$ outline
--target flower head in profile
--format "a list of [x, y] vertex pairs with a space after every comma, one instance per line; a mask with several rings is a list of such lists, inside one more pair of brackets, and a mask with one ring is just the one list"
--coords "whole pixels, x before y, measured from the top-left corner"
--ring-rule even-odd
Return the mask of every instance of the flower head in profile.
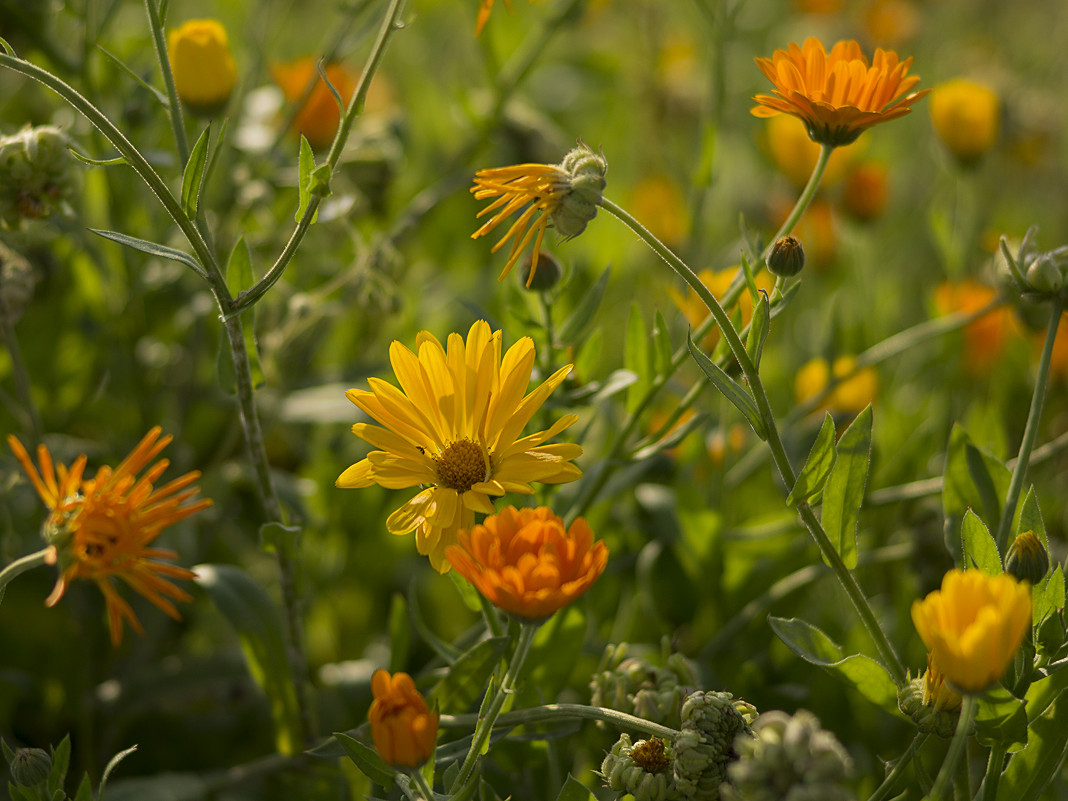
[[496, 199], [477, 214], [477, 218], [492, 215], [470, 238], [475, 239], [487, 234], [512, 214], [522, 211], [491, 251], [495, 253], [511, 239], [512, 246], [500, 280], [508, 274], [525, 248], [533, 241], [531, 266], [527, 283], [529, 288], [536, 272], [541, 245], [546, 231], [550, 226], [565, 240], [580, 235], [596, 214], [605, 186], [606, 160], [583, 143], [566, 155], [560, 164], [535, 164], [531, 163], [479, 170], [476, 174], [471, 192], [477, 200]]
[[1031, 624], [1031, 586], [1006, 574], [990, 576], [978, 570], [953, 570], [945, 574], [940, 589], [913, 603], [911, 613], [916, 629], [951, 688], [964, 693], [978, 694], [987, 689], [999, 679], [1013, 658]]
[[426, 762], [433, 753], [437, 736], [439, 716], [437, 712], [431, 710], [407, 673], [399, 672], [391, 675], [387, 670], [379, 669], [373, 674], [371, 685], [374, 699], [368, 713], [375, 748], [386, 763], [395, 767], [416, 767]]
[[[325, 149], [331, 145], [341, 120], [341, 111], [334, 96], [318, 71], [314, 60], [308, 56], [288, 63], [273, 65], [271, 69], [272, 78], [281, 89], [288, 103], [302, 102], [292, 124], [293, 135], [302, 134], [314, 150]], [[332, 63], [325, 66], [324, 71], [328, 79], [345, 103], [349, 102], [356, 88], [356, 79], [342, 63]], [[314, 85], [308, 95], [308, 87], [314, 80]]]
[[178, 97], [195, 113], [208, 114], [217, 113], [225, 106], [237, 82], [236, 64], [231, 53], [225, 28], [216, 19], [197, 19], [186, 22], [168, 34], [168, 56]]
[[806, 124], [810, 138], [822, 145], [836, 147], [852, 143], [868, 127], [903, 116], [928, 90], [910, 92], [920, 79], [907, 73], [913, 59], [900, 60], [896, 52], [877, 48], [870, 63], [855, 40], [838, 41], [828, 54], [821, 42], [810, 37], [800, 46], [792, 42], [786, 50], [776, 50], [771, 58], [756, 58], [757, 65], [775, 87], [775, 95], [756, 95], [753, 99], [759, 104], [751, 110], [756, 117], [769, 117], [780, 113], [796, 116]]
[[369, 379], [370, 391], [351, 389], [346, 396], [380, 425], [357, 422], [352, 431], [377, 449], [342, 473], [335, 484], [346, 489], [377, 485], [392, 489], [422, 486], [422, 490], [388, 517], [386, 525], [391, 534], [416, 533], [417, 552], [428, 556], [439, 573], [449, 569], [444, 550], [456, 540], [456, 531], [473, 526], [476, 513], [493, 514], [493, 498], [509, 493], [534, 494], [532, 483], [565, 483], [579, 478], [582, 472], [571, 462], [583, 452], [577, 444], [544, 444], [578, 420], [577, 415], [565, 414], [547, 429], [522, 437], [523, 429], [572, 368], [566, 365], [527, 394], [535, 357], [533, 341], [526, 336], [502, 354], [502, 333], [492, 332], [484, 320], [472, 325], [466, 340], [459, 334], [450, 334], [445, 347], [427, 331], [418, 334], [416, 354], [395, 340], [390, 347], [390, 359], [401, 388], [376, 378]]
[[458, 533], [458, 543], [448, 548], [445, 553], [453, 567], [477, 588], [484, 597], [499, 608], [521, 619], [534, 622], [546, 619], [584, 593], [603, 572], [607, 563], [608, 551], [603, 541], [594, 541], [593, 534], [583, 517], [576, 519], [569, 528], [548, 507], [526, 508], [505, 507], [500, 513], [486, 518], [482, 524]]
[[208, 499], [194, 500], [199, 489], [192, 486], [201, 473], [192, 471], [160, 487], [154, 486], [170, 462], [164, 458], [148, 466], [173, 438], [169, 435], [160, 437], [161, 429], [155, 426], [116, 468], [101, 466], [93, 478], [85, 478], [86, 456], [81, 456], [69, 467], [54, 464], [46, 446], [37, 448], [39, 471], [20, 442], [12, 435], [7, 440], [40, 496], [51, 512], [43, 527], [45, 538], [54, 548], [61, 575], [46, 603], [50, 607], [58, 602], [73, 579], [93, 580], [105, 597], [113, 645], [121, 644], [124, 620], [140, 635], [144, 631], [128, 602], [119, 595], [114, 583], [116, 577], [174, 619], [181, 618], [171, 599], [188, 603], [193, 597], [167, 579], [194, 579], [194, 572], [160, 560], [175, 560], [176, 552], [149, 547], [165, 527], [211, 505]]

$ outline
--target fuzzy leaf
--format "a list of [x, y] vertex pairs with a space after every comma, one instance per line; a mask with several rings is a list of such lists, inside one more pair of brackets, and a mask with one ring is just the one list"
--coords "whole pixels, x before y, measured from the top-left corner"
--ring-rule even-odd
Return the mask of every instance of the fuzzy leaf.
[[964, 569], [978, 569], [986, 575], [995, 576], [1003, 572], [1001, 559], [995, 541], [985, 525], [969, 508], [965, 513], [962, 523], [961, 536]]

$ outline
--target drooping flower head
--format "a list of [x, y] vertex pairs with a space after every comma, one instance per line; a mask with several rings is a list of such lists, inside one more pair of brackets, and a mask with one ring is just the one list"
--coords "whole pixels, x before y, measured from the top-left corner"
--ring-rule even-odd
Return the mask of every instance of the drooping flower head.
[[946, 680], [959, 692], [980, 694], [997, 681], [1011, 662], [1031, 623], [1031, 586], [1006, 574], [990, 576], [978, 570], [952, 570], [944, 575], [940, 590], [932, 591], [925, 599], [913, 602], [911, 613], [914, 625]]
[[566, 365], [527, 394], [535, 356], [533, 341], [525, 336], [502, 355], [502, 332], [492, 332], [484, 320], [472, 325], [466, 340], [459, 334], [450, 334], [446, 347], [425, 330], [418, 335], [416, 354], [395, 340], [390, 347], [390, 359], [401, 388], [376, 378], [369, 379], [370, 391], [350, 389], [346, 397], [381, 425], [356, 423], [352, 432], [376, 448], [366, 458], [347, 468], [336, 481], [338, 487], [355, 488], [379, 485], [393, 490], [421, 486], [422, 490], [387, 518], [387, 529], [395, 535], [416, 531], [417, 552], [428, 556], [439, 573], [449, 570], [444, 550], [456, 541], [456, 531], [473, 526], [476, 513], [494, 514], [493, 498], [511, 492], [533, 495], [532, 483], [565, 483], [579, 478], [582, 472], [571, 462], [583, 452], [577, 444], [543, 444], [577, 421], [577, 415], [565, 414], [548, 429], [521, 438], [522, 430], [572, 368]]
[[121, 644], [124, 620], [140, 635], [144, 631], [128, 602], [119, 595], [113, 580], [118, 578], [174, 619], [181, 618], [171, 599], [188, 603], [193, 597], [166, 579], [194, 579], [193, 571], [160, 561], [178, 558], [174, 551], [148, 547], [167, 526], [211, 505], [210, 499], [193, 500], [199, 489], [191, 486], [201, 474], [194, 470], [158, 488], [153, 485], [169, 465], [167, 458], [147, 466], [171, 442], [171, 435], [160, 437], [161, 429], [155, 426], [117, 467], [101, 466], [93, 478], [83, 477], [88, 458], [82, 454], [70, 467], [54, 464], [46, 446], [38, 447], [39, 472], [21, 443], [12, 435], [7, 440], [40, 496], [51, 512], [43, 527], [44, 537], [54, 548], [61, 575], [45, 604], [55, 606], [73, 579], [93, 580], [105, 597], [113, 645]]
[[375, 748], [385, 762], [395, 767], [416, 767], [426, 762], [434, 751], [438, 728], [439, 714], [431, 710], [407, 673], [400, 672], [390, 675], [388, 671], [379, 668], [372, 676], [372, 691], [374, 699], [368, 713]]
[[231, 53], [225, 28], [216, 19], [197, 19], [188, 21], [168, 34], [168, 56], [178, 97], [194, 112], [208, 115], [219, 112], [226, 104], [237, 82], [236, 64]]
[[[303, 101], [292, 125], [293, 135], [303, 134], [313, 149], [319, 150], [329, 147], [333, 140], [341, 120], [341, 113], [336, 100], [326, 83], [318, 73], [315, 61], [309, 56], [287, 63], [273, 65], [271, 69], [272, 78], [282, 90], [287, 102], [292, 103]], [[331, 63], [324, 67], [325, 74], [344, 102], [349, 103], [356, 88], [356, 79], [342, 63]], [[305, 99], [305, 93], [308, 86], [314, 80], [314, 86]]]
[[592, 532], [583, 518], [576, 519], [569, 528], [548, 507], [526, 508], [505, 507], [500, 513], [486, 518], [482, 524], [458, 533], [458, 543], [446, 549], [446, 556], [456, 570], [475, 586], [485, 598], [502, 610], [524, 620], [540, 622], [572, 602], [587, 590], [602, 573], [607, 563], [608, 551], [603, 541], [594, 541]]
[[750, 111], [756, 117], [768, 117], [782, 113], [798, 116], [806, 125], [810, 137], [817, 143], [834, 147], [850, 144], [867, 128], [908, 114], [911, 106], [930, 91], [909, 92], [921, 79], [907, 74], [913, 59], [900, 60], [896, 52], [877, 48], [870, 63], [855, 40], [838, 41], [828, 54], [821, 42], [809, 37], [801, 47], [791, 42], [787, 50], [776, 50], [771, 58], [755, 58], [757, 65], [775, 87], [775, 95], [756, 95], [753, 99], [759, 104]]
[[510, 238], [514, 241], [500, 279], [508, 274], [527, 245], [533, 240], [532, 259], [527, 284], [529, 288], [536, 272], [541, 245], [547, 228], [551, 225], [564, 240], [578, 236], [595, 216], [605, 187], [606, 160], [582, 143], [570, 151], [560, 164], [525, 164], [478, 170], [471, 193], [478, 200], [497, 198], [477, 214], [477, 218], [494, 215], [470, 236], [474, 240], [490, 232], [506, 218], [522, 209], [521, 213], [490, 251], [496, 253]]

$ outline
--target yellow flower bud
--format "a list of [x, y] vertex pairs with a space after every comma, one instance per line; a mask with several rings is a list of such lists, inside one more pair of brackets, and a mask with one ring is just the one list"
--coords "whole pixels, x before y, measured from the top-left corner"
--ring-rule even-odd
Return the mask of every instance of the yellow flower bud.
[[974, 163], [994, 145], [999, 131], [1000, 102], [998, 97], [992, 89], [984, 85], [961, 79], [955, 79], [940, 85], [931, 92], [930, 111], [936, 133], [960, 163], [967, 165]]
[[390, 675], [387, 671], [379, 669], [372, 675], [372, 690], [374, 699], [368, 714], [376, 750], [385, 762], [396, 767], [416, 767], [426, 762], [433, 753], [438, 730], [438, 713], [431, 711], [409, 675], [401, 672]]
[[213, 19], [189, 20], [168, 35], [169, 60], [178, 96], [193, 113], [207, 115], [219, 112], [226, 104], [236, 84], [237, 76], [235, 63], [230, 50], [226, 31], [218, 21]]

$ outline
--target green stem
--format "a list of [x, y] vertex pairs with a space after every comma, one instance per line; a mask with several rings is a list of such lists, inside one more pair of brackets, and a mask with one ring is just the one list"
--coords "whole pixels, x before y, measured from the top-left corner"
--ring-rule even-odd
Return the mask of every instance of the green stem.
[[946, 791], [956, 772], [960, 760], [963, 755], [971, 727], [977, 711], [978, 703], [976, 696], [965, 694], [956, 730], [945, 758], [930, 793], [925, 797], [931, 801], [940, 801], [944, 796]]
[[823, 144], [812, 174], [809, 180], [791, 211], [772, 239], [768, 242], [762, 255], [762, 261], [766, 259], [777, 240], [791, 232], [800, 220], [815, 196], [834, 148], [832, 145]]
[[168, 111], [181, 166], [185, 166], [189, 159], [190, 152], [183, 119], [181, 103], [178, 97], [168, 57], [166, 41], [158, 8], [153, 0], [145, 0], [145, 6], [154, 45], [168, 98]]
[[1065, 301], [1058, 295], [1053, 302], [1043, 350], [1038, 369], [1031, 405], [1017, 459], [1012, 475], [1005, 504], [998, 527], [996, 541], [1000, 554], [1006, 552], [1017, 505], [1029, 465], [1031, 453], [1036, 439], [1041, 419], [1053, 348]]
[[[611, 724], [622, 730], [638, 731], [671, 741], [679, 734], [677, 730], [613, 709], [577, 704], [548, 704], [542, 706], [509, 712], [498, 716], [496, 726], [513, 726], [562, 719], [579, 719], [594, 720]], [[478, 722], [478, 716], [473, 714], [462, 715], [442, 715], [439, 720], [439, 726], [447, 728], [467, 728]]]
[[[780, 437], [774, 415], [757, 369], [724, 309], [692, 269], [627, 212], [605, 197], [600, 205], [626, 225], [689, 284], [709, 309], [732, 353], [740, 366], [751, 391], [767, 435], [767, 442], [780, 475], [788, 489], [794, 486], [796, 477]], [[825, 561], [830, 565], [846, 592], [881, 656], [899, 686], [904, 683], [906, 674], [903, 664], [882, 628], [855, 578], [836, 551], [810, 507], [803, 503], [798, 505], [797, 510], [816, 543]], [[810, 189], [821, 169], [820, 163], [806, 192]]]
[[29, 434], [31, 450], [40, 442], [43, 434], [43, 427], [40, 415], [32, 396], [32, 382], [21, 354], [21, 350], [6, 302], [0, 296], [0, 338], [9, 356], [16, 396], [25, 416], [25, 421]]
[[987, 768], [981, 788], [982, 798], [992, 801], [996, 801], [999, 783], [1003, 772], [1006, 752], [1006, 748], [1000, 744], [995, 744], [991, 748], [988, 758]]
[[909, 746], [895, 764], [893, 768], [873, 794], [869, 797], [867, 801], [885, 801], [892, 791], [897, 780], [910, 763], [918, 751], [920, 751], [930, 735], [917, 732]]
[[[324, 164], [328, 166], [331, 176], [335, 170], [355, 119], [362, 112], [366, 96], [372, 79], [379, 66], [391, 35], [399, 29], [398, 20], [404, 0], [391, 0], [362, 74], [340, 124]], [[255, 304], [281, 277], [303, 239], [323, 198], [313, 194], [304, 213], [292, 235], [275, 262], [259, 282], [239, 295], [226, 312], [230, 314], [237, 314]]]
[[522, 623], [515, 649], [504, 677], [484, 717], [479, 717], [472, 737], [472, 742], [450, 791], [454, 794], [461, 792], [471, 778], [479, 757], [489, 738], [493, 728], [509, 695], [514, 693], [517, 681], [530, 650], [539, 624], [531, 623]]
[[422, 798], [426, 801], [435, 801], [435, 796], [431, 788], [422, 772], [419, 768], [413, 768], [409, 770], [409, 774]]
[[48, 564], [50, 560], [54, 561], [54, 554], [55, 550], [53, 546], [48, 546], [36, 552], [19, 558], [9, 564], [0, 571], [0, 600], [2, 600], [7, 584], [23, 573], [36, 567]]

